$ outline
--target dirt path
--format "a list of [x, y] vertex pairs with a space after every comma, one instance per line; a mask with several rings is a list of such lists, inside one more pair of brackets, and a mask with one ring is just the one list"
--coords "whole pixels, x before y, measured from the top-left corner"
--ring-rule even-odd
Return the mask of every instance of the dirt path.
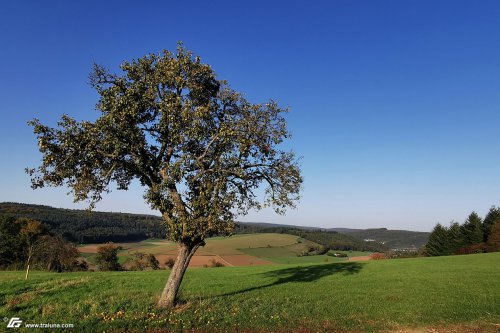
[[371, 257], [369, 256], [357, 256], [355, 257], [349, 257], [348, 261], [366, 261], [371, 260]]

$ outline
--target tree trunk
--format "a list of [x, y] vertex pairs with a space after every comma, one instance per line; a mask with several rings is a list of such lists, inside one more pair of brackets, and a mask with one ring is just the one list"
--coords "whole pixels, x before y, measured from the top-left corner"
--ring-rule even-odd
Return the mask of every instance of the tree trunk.
[[30, 267], [30, 263], [32, 255], [32, 247], [30, 246], [28, 251], [27, 266], [25, 277], [25, 280], [29, 279], [28, 278], [29, 271]]
[[170, 273], [168, 280], [164, 289], [158, 302], [158, 307], [170, 307], [174, 306], [177, 299], [177, 295], [185, 272], [192, 257], [201, 244], [191, 245], [184, 244], [180, 243], [178, 250], [178, 254], [174, 265]]

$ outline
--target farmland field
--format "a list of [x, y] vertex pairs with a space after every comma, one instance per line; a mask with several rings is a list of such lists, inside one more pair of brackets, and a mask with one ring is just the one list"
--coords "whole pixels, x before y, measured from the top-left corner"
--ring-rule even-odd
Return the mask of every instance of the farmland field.
[[[318, 246], [318, 244], [289, 234], [261, 233], [257, 234], [243, 234], [230, 237], [217, 237], [206, 240], [206, 245], [198, 250], [190, 263], [190, 267], [200, 267], [209, 264], [212, 259], [228, 266], [266, 265], [276, 263], [310, 263], [346, 261], [346, 257], [342, 259], [326, 256], [307, 256], [299, 257], [298, 255], [307, 250], [308, 246]], [[139, 242], [116, 243], [123, 248], [118, 254], [120, 261], [126, 268], [134, 252], [153, 253], [160, 262], [160, 266], [165, 267], [164, 263], [170, 258], [175, 259], [177, 248], [176, 244], [167, 240], [152, 239]], [[94, 261], [93, 257], [99, 244], [91, 244], [78, 247], [84, 258], [92, 265]], [[348, 256], [361, 255], [366, 255], [365, 252], [347, 252]]]
[[151, 331], [186, 331], [207, 332], [219, 331], [270, 332], [455, 332], [498, 332], [500, 327], [500, 253], [460, 256], [297, 265], [272, 265], [213, 268], [192, 268], [187, 271], [180, 295], [185, 302], [173, 310], [159, 310], [154, 306], [168, 276], [168, 271], [52, 273], [34, 272], [28, 281], [24, 280], [23, 272], [0, 272], [0, 317], [20, 317], [24, 322], [74, 323], [76, 331], [111, 331], [126, 330], [134, 332]]

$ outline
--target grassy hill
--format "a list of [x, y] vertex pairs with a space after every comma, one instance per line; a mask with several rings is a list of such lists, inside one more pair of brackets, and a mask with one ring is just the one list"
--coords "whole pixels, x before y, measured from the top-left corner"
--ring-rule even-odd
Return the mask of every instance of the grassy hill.
[[[201, 332], [317, 332], [389, 332], [426, 327], [425, 332], [498, 332], [500, 321], [500, 286], [497, 281], [500, 274], [500, 253], [461, 256], [299, 265], [271, 265], [246, 267], [194, 268], [188, 269], [181, 293], [185, 303], [172, 310], [155, 309], [155, 302], [168, 276], [168, 271], [49, 273], [35, 271], [29, 281], [24, 281], [23, 272], [0, 272], [0, 317], [19, 317], [26, 323], [73, 323], [75, 331], [93, 331], [168, 332], [192, 331]], [[34, 331], [27, 329], [17, 331]]]

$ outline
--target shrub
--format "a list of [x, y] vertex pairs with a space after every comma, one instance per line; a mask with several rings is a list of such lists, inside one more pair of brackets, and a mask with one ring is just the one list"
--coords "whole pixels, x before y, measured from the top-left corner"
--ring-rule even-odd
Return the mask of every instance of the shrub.
[[204, 267], [206, 268], [210, 267], [211, 268], [220, 267], [224, 267], [226, 266], [222, 263], [214, 259], [210, 259], [208, 264], [205, 264]]
[[377, 253], [372, 253], [370, 256], [371, 259], [373, 260], [377, 260], [386, 259], [386, 255], [384, 253], [376, 252]]
[[159, 262], [156, 257], [152, 254], [148, 254], [147, 257], [147, 261], [151, 269], [156, 270], [160, 269]]
[[388, 259], [394, 259], [409, 258], [413, 258], [422, 256], [422, 254], [418, 251], [417, 250], [413, 251], [395, 250], [393, 251], [389, 251], [385, 253], [385, 258]]
[[328, 252], [330, 249], [329, 247], [320, 245], [316, 249], [316, 254], [318, 255], [322, 255]]
[[155, 256], [152, 254], [148, 254], [137, 252], [133, 254], [134, 258], [134, 260], [130, 268], [132, 270], [142, 270], [150, 268], [151, 269], [155, 270], [159, 269], [159, 263]]
[[486, 252], [486, 250], [485, 243], [477, 243], [479, 244], [474, 244], [462, 247], [457, 250], [456, 254], [462, 255], [465, 254], [469, 254], [482, 253]]
[[95, 261], [97, 266], [99, 270], [104, 271], [115, 271], [122, 270], [122, 268], [118, 261], [117, 252], [122, 248], [115, 245], [111, 242], [110, 242], [97, 248], [97, 253], [95, 257]]
[[172, 269], [175, 263], [175, 259], [171, 258], [167, 259], [165, 262], [165, 266], [170, 269]]
[[333, 251], [331, 251], [331, 250], [327, 252], [326, 255], [334, 257], [345, 257], [349, 256], [347, 254]]

